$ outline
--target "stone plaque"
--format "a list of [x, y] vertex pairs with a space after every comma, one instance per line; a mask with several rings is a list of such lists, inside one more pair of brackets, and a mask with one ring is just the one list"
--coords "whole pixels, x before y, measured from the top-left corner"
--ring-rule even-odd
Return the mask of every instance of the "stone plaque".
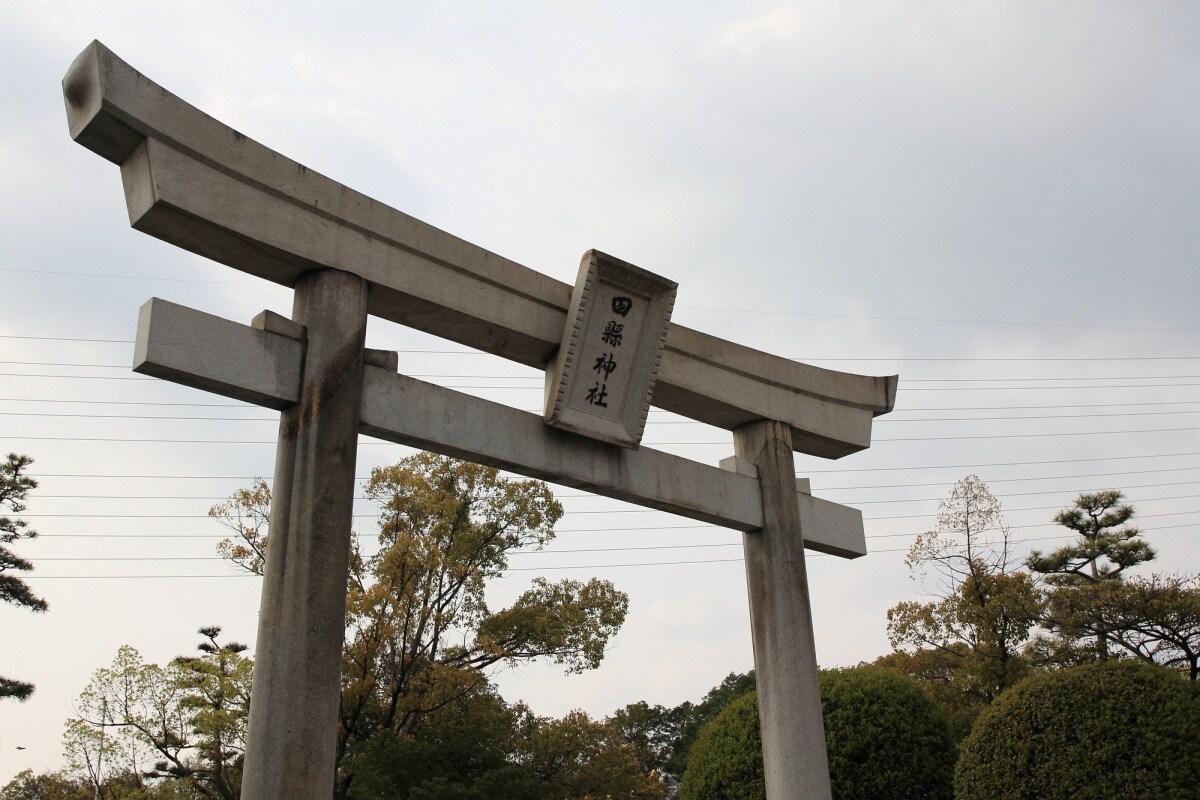
[[635, 449], [641, 440], [669, 326], [678, 284], [594, 249], [584, 254], [573, 293], [562, 343], [546, 374], [545, 420], [551, 425], [599, 440]]

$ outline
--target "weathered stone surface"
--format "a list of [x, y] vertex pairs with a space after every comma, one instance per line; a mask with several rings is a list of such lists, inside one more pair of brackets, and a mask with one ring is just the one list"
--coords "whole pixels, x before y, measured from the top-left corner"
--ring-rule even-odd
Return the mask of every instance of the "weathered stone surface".
[[[96, 41], [79, 56], [63, 80], [70, 134], [80, 143], [121, 166], [131, 221], [135, 228], [244, 271], [289, 286], [313, 266], [327, 266], [359, 275], [371, 284], [370, 313], [528, 365], [546, 368], [560, 344], [572, 287], [446, 233], [326, 178], [234, 131], [146, 79]], [[834, 458], [869, 447], [872, 418], [893, 408], [896, 377], [866, 377], [803, 365], [673, 325], [667, 339], [653, 405], [727, 430], [761, 418], [779, 419], [791, 427], [793, 446], [802, 452]]]
[[133, 371], [263, 406], [281, 410], [295, 404], [299, 399], [303, 346], [298, 339], [244, 325], [153, 297], [140, 308]]
[[583, 256], [567, 316], [567, 323], [561, 347], [546, 371], [546, 422], [559, 428], [626, 447], [637, 447], [642, 437], [659, 369], [678, 284], [593, 249]]
[[753, 529], [762, 524], [755, 480], [650, 448], [632, 450], [551, 428], [537, 415], [393, 373], [367, 369], [362, 418], [363, 434], [482, 463], [528, 476], [739, 530]]
[[[729, 457], [717, 468], [649, 448], [634, 451], [548, 428], [539, 416], [394, 373], [395, 353], [366, 350], [359, 432], [387, 440], [484, 463], [518, 473], [741, 531], [756, 530], [764, 525], [756, 468], [746, 460]], [[168, 377], [175, 382], [276, 408], [289, 407], [299, 395], [302, 353], [295, 339], [263, 331], [157, 299], [146, 304], [138, 334], [139, 372]], [[806, 548], [850, 559], [867, 554], [860, 511], [806, 494], [797, 481], [797, 501], [806, 521]], [[273, 363], [270, 368], [244, 369], [243, 364]]]
[[802, 536], [815, 529], [814, 521], [791, 499], [797, 496], [793, 454], [787, 427], [776, 421], [761, 421], [734, 430], [736, 456], [756, 466], [764, 511], [763, 529], [743, 534], [743, 539], [762, 736], [765, 784], [767, 800], [830, 800], [831, 795], [813, 629]]
[[[328, 269], [306, 274], [297, 284], [292, 318], [307, 330], [299, 400], [281, 414], [270, 518], [270, 543], [262, 591], [241, 797], [245, 800], [286, 800], [327, 797], [334, 783], [338, 710], [345, 604], [352, 526], [355, 469], [361, 401], [368, 285], [358, 277]], [[234, 349], [225, 355], [233, 361], [244, 354]], [[286, 341], [296, 341], [283, 335], [262, 333]]]
[[455, 455], [743, 531], [769, 799], [830, 797], [803, 547], [851, 557], [865, 553], [861, 513], [810, 496], [808, 483], [794, 478], [793, 449], [833, 459], [870, 446], [872, 417], [892, 410], [897, 378], [853, 375], [797, 363], [673, 325], [666, 336], [653, 405], [733, 431], [737, 456], [718, 469], [647, 449], [632, 450], [547, 427], [539, 417], [394, 374], [395, 355], [364, 350], [366, 315], [370, 313], [528, 365], [546, 368], [562, 345], [571, 287], [438, 230], [307, 169], [232, 130], [160, 88], [95, 42], [73, 63], [63, 83], [71, 136], [120, 166], [130, 220], [134, 228], [228, 265], [296, 289], [294, 322], [266, 313], [250, 329], [160, 301], [148, 303], [139, 326], [136, 362], [140, 371], [282, 410], [271, 517], [272, 548], [266, 567], [243, 788], [246, 800], [327, 796], [333, 780], [333, 753], [356, 446], [358, 432]]

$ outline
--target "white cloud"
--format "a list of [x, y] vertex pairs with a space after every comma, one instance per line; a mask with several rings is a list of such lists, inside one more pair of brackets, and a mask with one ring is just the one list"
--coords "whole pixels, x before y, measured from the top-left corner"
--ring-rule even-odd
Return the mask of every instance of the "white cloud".
[[782, 4], [756, 16], [730, 22], [720, 28], [717, 34], [717, 41], [723, 46], [747, 55], [754, 54], [767, 47], [794, 42], [800, 33], [805, 20], [799, 9], [793, 4]]

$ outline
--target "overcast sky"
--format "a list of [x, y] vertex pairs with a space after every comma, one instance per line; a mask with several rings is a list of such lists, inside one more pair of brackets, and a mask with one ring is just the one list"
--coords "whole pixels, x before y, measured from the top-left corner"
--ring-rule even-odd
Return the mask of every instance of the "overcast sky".
[[[1023, 549], [1059, 544], [1051, 516], [1083, 490], [1126, 489], [1165, 571], [1200, 572], [1200, 324], [1197, 320], [1200, 189], [1200, 8], [1192, 3], [421, 3], [324, 4], [7, 2], [1, 6], [0, 294], [0, 448], [33, 456], [39, 485], [24, 516], [43, 536], [17, 547], [38, 566], [30, 584], [51, 604], [46, 615], [0, 607], [0, 674], [37, 683], [31, 701], [0, 703], [0, 783], [21, 769], [58, 767], [62, 725], [89, 676], [128, 643], [156, 662], [193, 649], [200, 625], [223, 625], [228, 638], [254, 644], [259, 585], [213, 558], [222, 530], [204, 515], [210, 505], [273, 468], [274, 414], [129, 372], [137, 308], [153, 295], [247, 323], [263, 307], [290, 314], [290, 293], [130, 230], [117, 168], [69, 140], [59, 82], [74, 57], [95, 38], [154, 81], [268, 147], [423, 220], [562, 281], [573, 281], [581, 253], [594, 246], [680, 283], [674, 321], [777, 354], [866, 374], [901, 374], [897, 411], [876, 421], [874, 447], [836, 462], [798, 458], [817, 495], [863, 508], [871, 554], [859, 560], [809, 559], [819, 659], [824, 666], [847, 666], [887, 653], [886, 609], [923, 591], [904, 566], [904, 552], [956, 480], [973, 471], [992, 486]], [[739, 534], [569, 491], [554, 554], [520, 555], [493, 594], [498, 604], [537, 577], [608, 578], [631, 594], [630, 616], [599, 671], [570, 677], [540, 664], [497, 677], [506, 697], [555, 716], [577, 707], [601, 717], [634, 700], [675, 706], [752, 664]], [[532, 411], [541, 404], [541, 374], [373, 320], [367, 344], [401, 350], [401, 370]], [[714, 465], [733, 451], [729, 433], [653, 413], [645, 443]], [[358, 475], [404, 456], [403, 447], [362, 440]], [[355, 530], [370, 542], [373, 508], [362, 502]]]

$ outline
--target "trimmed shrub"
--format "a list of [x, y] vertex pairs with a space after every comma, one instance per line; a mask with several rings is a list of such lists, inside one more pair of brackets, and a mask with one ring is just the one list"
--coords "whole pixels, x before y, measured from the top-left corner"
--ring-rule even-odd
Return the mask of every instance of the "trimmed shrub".
[[1034, 676], [1001, 695], [980, 717], [963, 745], [954, 780], [959, 800], [1060, 800], [1128, 800], [1133, 797], [1160, 800], [1194, 800], [1200, 790], [1200, 700], [1197, 687], [1166, 668], [1138, 662], [1113, 659]]
[[[877, 669], [859, 668], [822, 672], [820, 679], [831, 780], [834, 800], [951, 800], [954, 748], [946, 713], [910, 679]], [[689, 767], [682, 780], [680, 800], [761, 800], [765, 797], [761, 744], [756, 694], [750, 693], [733, 702], [702, 730], [689, 757]]]
[[701, 728], [688, 756], [688, 767], [683, 776], [678, 796], [680, 800], [763, 800], [765, 796], [763, 761], [756, 692], [751, 691], [730, 702], [719, 714]]
[[880, 669], [859, 668], [822, 672], [821, 695], [834, 800], [912, 800], [952, 800], [952, 786], [955, 752], [950, 723], [945, 711], [911, 680]]

